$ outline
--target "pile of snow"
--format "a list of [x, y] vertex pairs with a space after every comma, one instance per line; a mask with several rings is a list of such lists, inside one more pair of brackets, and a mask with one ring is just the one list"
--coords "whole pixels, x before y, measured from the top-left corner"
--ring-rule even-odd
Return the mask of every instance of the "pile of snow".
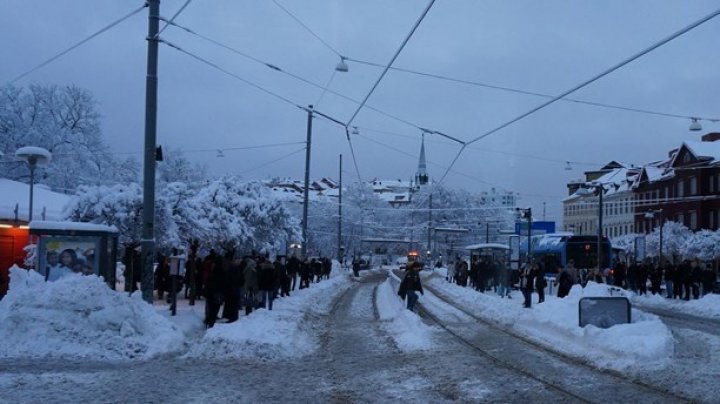
[[318, 347], [318, 335], [320, 331], [315, 328], [319, 322], [314, 320], [312, 316], [329, 314], [334, 298], [351, 287], [353, 283], [348, 273], [334, 266], [330, 279], [311, 284], [310, 288], [293, 291], [290, 296], [275, 300], [272, 311], [261, 309], [253, 311], [249, 317], [242, 316], [239, 321], [228, 324], [219, 323], [209, 330], [201, 340], [191, 348], [185, 357], [217, 358], [246, 358], [250, 357], [268, 359], [292, 358], [301, 357], [315, 352]]
[[153, 307], [142, 300], [139, 293], [131, 296], [111, 290], [98, 276], [69, 275], [54, 282], [45, 282], [43, 277], [35, 271], [28, 271], [14, 266], [10, 271], [10, 289], [0, 304], [0, 357], [25, 358], [57, 358], [111, 360], [147, 359], [162, 354], [182, 350], [184, 341], [183, 334], [177, 327], [157, 313]]
[[700, 317], [704, 317], [720, 319], [720, 294], [708, 294], [700, 298], [687, 301], [683, 300], [669, 299], [660, 295], [653, 295], [649, 293], [644, 295], [636, 295], [631, 292], [628, 292], [633, 303], [638, 305], [681, 312]]
[[405, 302], [395, 293], [397, 282], [391, 283], [391, 276], [387, 280], [378, 286], [377, 297], [378, 310], [380, 319], [383, 323], [383, 327], [391, 336], [399, 348], [404, 351], [408, 351], [429, 349], [435, 346], [434, 340], [434, 336], [438, 329], [424, 324], [420, 317], [405, 308]]
[[539, 295], [533, 294], [533, 304], [531, 309], [522, 309], [522, 296], [515, 291], [512, 299], [503, 299], [491, 292], [480, 293], [470, 288], [463, 288], [445, 281], [437, 275], [426, 278], [430, 285], [440, 292], [456, 301], [479, 316], [505, 327], [538, 343], [572, 356], [582, 358], [600, 367], [618, 370], [633, 370], [636, 366], [649, 367], [662, 367], [668, 365], [674, 351], [673, 337], [668, 328], [657, 316], [633, 309], [631, 315], [631, 323], [617, 325], [604, 329], [589, 325], [580, 328], [578, 318], [578, 307], [580, 299], [584, 297], [601, 297], [612, 296], [607, 286], [590, 282], [584, 289], [579, 285], [575, 285], [568, 296], [562, 299], [547, 295], [544, 303], [536, 304]]

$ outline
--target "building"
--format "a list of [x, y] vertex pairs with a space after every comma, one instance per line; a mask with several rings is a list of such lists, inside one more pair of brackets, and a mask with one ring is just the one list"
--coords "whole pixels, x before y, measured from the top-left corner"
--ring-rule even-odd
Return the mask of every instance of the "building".
[[685, 141], [679, 147], [668, 152], [668, 158], [660, 164], [644, 168], [634, 186], [635, 218], [635, 226], [638, 233], [647, 233], [664, 221], [674, 221], [682, 224], [694, 231], [702, 229], [717, 230], [720, 212], [720, 141], [720, 133], [709, 133], [701, 137], [701, 141]]
[[634, 233], [634, 221], [635, 213], [633, 205], [633, 192], [632, 187], [642, 169], [628, 164], [612, 161], [598, 170], [586, 171], [584, 179], [567, 184], [569, 196], [563, 200], [563, 222], [564, 230], [580, 235], [598, 235], [598, 229], [600, 201], [599, 192], [603, 191], [602, 200], [603, 217], [602, 222], [602, 234], [612, 238], [628, 234]]
[[720, 140], [720, 133], [708, 133], [698, 141], [686, 141], [676, 148], [669, 151], [666, 158], [637, 167], [613, 161], [598, 170], [585, 172], [585, 179], [568, 183], [568, 197], [563, 200], [563, 216], [564, 230], [583, 235], [598, 234], [599, 199], [598, 192], [603, 189], [602, 234], [611, 238], [634, 233], [648, 233], [665, 221], [672, 221], [680, 223], [694, 231], [702, 229], [718, 230], [720, 218]]

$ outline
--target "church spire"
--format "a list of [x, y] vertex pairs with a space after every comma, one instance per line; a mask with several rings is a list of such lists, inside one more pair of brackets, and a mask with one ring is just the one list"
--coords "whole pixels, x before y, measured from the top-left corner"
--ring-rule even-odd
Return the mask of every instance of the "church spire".
[[428, 176], [427, 172], [425, 152], [424, 141], [424, 137], [425, 133], [423, 132], [418, 168], [415, 178], [417, 185], [424, 185], [428, 183]]

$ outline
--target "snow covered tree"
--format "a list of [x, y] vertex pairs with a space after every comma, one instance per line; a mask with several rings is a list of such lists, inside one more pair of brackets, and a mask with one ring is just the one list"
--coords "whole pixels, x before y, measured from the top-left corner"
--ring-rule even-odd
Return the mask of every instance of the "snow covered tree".
[[36, 175], [38, 182], [47, 184], [56, 190], [70, 192], [80, 184], [95, 184], [106, 183], [103, 176], [115, 171], [106, 169], [114, 166], [114, 161], [103, 142], [100, 127], [100, 115], [96, 108], [97, 104], [89, 91], [72, 85], [63, 87], [32, 85], [27, 88], [8, 86], [0, 87], [0, 151], [5, 154], [2, 175], [13, 180], [28, 181], [29, 172], [25, 164], [12, 158], [16, 149], [25, 146], [39, 146], [51, 151], [53, 155], [52, 162], [48, 166], [38, 168]]
[[181, 149], [177, 148], [168, 147], [163, 150], [163, 161], [157, 164], [157, 178], [158, 182], [169, 183], [175, 182], [198, 183], [207, 180], [206, 167], [199, 164], [194, 164], [187, 159]]
[[[681, 257], [683, 254], [683, 248], [688, 238], [691, 236], [692, 232], [682, 224], [670, 221], [665, 221], [662, 227], [663, 237], [663, 248], [662, 255], [665, 257]], [[646, 254], [650, 257], [659, 257], [659, 241], [660, 229], [656, 228], [651, 233], [646, 236]]]
[[698, 258], [704, 261], [709, 261], [720, 257], [720, 231], [701, 230], [699, 232], [693, 233], [686, 239], [684, 244], [681, 249], [683, 259], [689, 259]]

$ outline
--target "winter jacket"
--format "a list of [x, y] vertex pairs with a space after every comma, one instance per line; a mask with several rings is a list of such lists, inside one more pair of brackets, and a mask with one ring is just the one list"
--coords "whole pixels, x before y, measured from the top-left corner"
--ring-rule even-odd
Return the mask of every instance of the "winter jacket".
[[258, 276], [256, 267], [256, 263], [253, 259], [249, 258], [246, 261], [246, 265], [243, 272], [244, 278], [244, 288], [248, 291], [258, 291]]
[[258, 286], [260, 290], [276, 290], [277, 288], [275, 269], [274, 265], [270, 261], [266, 261], [259, 265], [258, 278]]

